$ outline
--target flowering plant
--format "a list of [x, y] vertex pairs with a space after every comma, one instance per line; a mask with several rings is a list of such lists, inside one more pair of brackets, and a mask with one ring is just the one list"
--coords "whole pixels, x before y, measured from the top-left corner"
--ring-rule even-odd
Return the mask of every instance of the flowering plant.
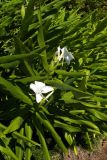
[[[75, 10], [68, 10], [65, 3], [69, 0], [61, 0], [63, 1], [54, 0], [48, 3], [48, 1], [44, 2], [44, 5], [37, 4], [35, 0], [28, 0], [29, 3], [23, 4], [21, 10], [22, 19], [19, 15], [20, 11], [11, 13], [15, 13], [16, 17], [11, 18], [14, 14], [7, 19], [7, 12], [3, 15], [6, 15], [5, 19], [2, 19], [2, 24], [0, 24], [3, 32], [1, 32], [2, 36], [6, 38], [10, 37], [14, 34], [12, 41], [7, 39], [5, 46], [7, 46], [0, 57], [0, 136], [0, 151], [4, 157], [4, 159], [10, 159], [21, 160], [23, 159], [30, 160], [34, 158], [32, 147], [43, 149], [45, 160], [51, 160], [48, 148], [60, 148], [64, 153], [68, 154], [67, 144], [73, 148], [76, 154], [76, 144], [81, 144], [83, 142], [92, 149], [93, 138], [100, 134], [107, 135], [107, 81], [107, 60], [106, 62], [107, 54], [106, 55], [107, 47], [107, 24], [106, 26], [107, 18], [105, 18], [99, 21], [93, 19], [95, 16], [95, 12], [86, 16], [82, 16]], [[7, 9], [10, 16], [11, 9], [8, 10], [8, 6], [14, 10], [14, 5], [19, 6], [19, 0], [15, 1], [6, 1], [2, 10]], [[12, 32], [8, 37], [7, 27], [12, 27], [13, 30], [13, 22], [18, 18], [18, 22], [23, 22], [17, 26], [16, 32]], [[56, 50], [56, 46], [63, 46], [63, 48], [58, 47]], [[81, 138], [84, 141], [77, 141]], [[8, 20], [12, 20], [11, 25]], [[16, 20], [14, 25], [18, 24]], [[4, 38], [1, 43], [4, 43]], [[62, 65], [61, 63], [66, 62]], [[34, 92], [35, 96], [32, 93]]]

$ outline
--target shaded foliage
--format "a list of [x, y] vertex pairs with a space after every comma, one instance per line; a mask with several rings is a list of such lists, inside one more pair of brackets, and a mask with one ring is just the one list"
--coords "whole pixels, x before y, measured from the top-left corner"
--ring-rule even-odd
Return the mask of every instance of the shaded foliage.
[[[47, 1], [44, 3], [36, 5], [35, 0], [27, 2], [24, 5], [22, 1], [13, 0], [6, 3], [2, 2], [2, 12], [4, 6], [5, 10], [2, 15], [0, 27], [3, 31], [1, 31], [1, 44], [2, 46], [0, 60], [0, 119], [1, 117], [0, 130], [1, 133], [0, 138], [1, 141], [0, 146], [0, 150], [4, 156], [7, 155], [9, 159], [21, 160], [25, 157], [30, 160], [32, 155], [32, 147], [36, 146], [37, 149], [42, 148], [46, 160], [50, 160], [50, 157], [48, 147], [52, 145], [53, 147], [58, 146], [62, 149], [63, 152], [67, 153], [67, 147], [68, 145], [73, 147], [76, 154], [76, 145], [78, 142], [78, 136], [82, 135], [81, 137], [84, 143], [91, 149], [93, 148], [92, 143], [94, 137], [101, 134], [107, 136], [107, 119], [106, 115], [107, 111], [107, 86], [106, 82], [107, 78], [107, 63], [106, 59], [107, 45], [107, 26], [106, 28], [107, 16], [100, 20], [96, 18], [96, 10], [89, 14], [78, 13], [78, 9], [72, 9], [66, 10], [67, 0], [60, 1], [56, 0], [49, 3]], [[43, 101], [39, 104], [36, 103], [35, 98], [29, 87], [30, 83], [36, 81], [34, 80], [43, 82], [50, 86], [54, 87], [54, 92], [51, 96], [48, 101]], [[65, 61], [63, 62], [56, 61], [55, 53], [58, 46], [62, 47], [67, 46], [68, 50], [72, 52], [75, 59], [71, 61], [70, 65], [67, 65]], [[9, 12], [8, 18], [4, 15]], [[14, 29], [12, 27], [14, 23]], [[15, 8], [17, 6], [17, 11]]]

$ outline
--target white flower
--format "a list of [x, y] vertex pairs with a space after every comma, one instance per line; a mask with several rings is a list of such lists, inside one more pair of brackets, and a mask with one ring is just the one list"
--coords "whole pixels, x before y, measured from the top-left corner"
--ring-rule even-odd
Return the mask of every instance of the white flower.
[[[30, 85], [30, 89], [34, 91], [36, 96], [36, 100], [38, 104], [43, 98], [45, 98], [45, 99], [49, 98], [49, 97], [53, 92], [54, 88], [53, 90], [53, 87], [49, 86], [46, 86], [45, 83], [37, 81], [35, 81], [34, 85], [32, 82]], [[43, 93], [49, 93], [47, 92], [52, 92], [50, 93], [45, 97], [43, 95]]]
[[56, 49], [58, 49], [55, 53], [58, 57], [59, 62], [62, 58], [61, 51], [61, 50], [60, 46]]
[[58, 55], [58, 59], [60, 62], [62, 58], [64, 61], [64, 58], [68, 65], [69, 65], [71, 60], [74, 59], [73, 53], [69, 52], [67, 48], [68, 47], [64, 47], [61, 49], [59, 45], [57, 52], [56, 53], [57, 57]]

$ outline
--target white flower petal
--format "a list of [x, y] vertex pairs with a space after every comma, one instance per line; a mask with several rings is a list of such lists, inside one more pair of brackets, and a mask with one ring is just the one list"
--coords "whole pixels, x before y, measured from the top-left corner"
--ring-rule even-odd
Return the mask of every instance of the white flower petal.
[[34, 91], [36, 94], [38, 90], [35, 84], [31, 83], [30, 85], [30, 89]]
[[49, 86], [46, 86], [42, 88], [42, 93], [47, 93], [54, 90], [53, 87]]
[[35, 81], [35, 83], [36, 87], [40, 89], [45, 86], [45, 83], [37, 81]]
[[66, 56], [65, 59], [67, 64], [69, 65], [70, 64], [71, 58], [68, 56]]
[[63, 47], [61, 50], [63, 55], [63, 60], [64, 58], [69, 66], [71, 60], [75, 58], [74, 57], [72, 53], [67, 50], [67, 47]]
[[59, 45], [57, 48], [57, 51], [55, 53], [56, 55], [60, 55], [60, 51], [61, 49]]
[[[30, 89], [34, 91], [36, 96], [36, 100], [38, 104], [43, 98], [45, 98], [42, 94], [42, 93], [46, 93], [54, 91], [53, 87], [49, 86], [46, 86], [45, 83], [40, 82], [36, 81], [35, 80], [35, 84], [31, 83], [30, 85]], [[50, 96], [52, 93], [49, 95]]]
[[36, 99], [37, 103], [41, 103], [39, 102], [43, 99], [43, 95], [41, 94], [36, 94]]

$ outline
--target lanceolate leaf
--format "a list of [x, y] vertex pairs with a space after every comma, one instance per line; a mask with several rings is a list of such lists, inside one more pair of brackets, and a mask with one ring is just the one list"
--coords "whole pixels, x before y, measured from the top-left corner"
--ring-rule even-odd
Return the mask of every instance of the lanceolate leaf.
[[26, 11], [25, 9], [25, 14], [24, 19], [23, 19], [21, 28], [19, 33], [20, 33], [21, 40], [22, 39], [24, 39], [27, 35], [28, 32], [28, 28], [32, 21], [33, 14], [34, 8], [35, 0], [30, 0], [30, 1], [28, 5]]
[[71, 77], [77, 77], [86, 76], [86, 74], [82, 72], [78, 72], [72, 71], [73, 72], [68, 72], [64, 70], [55, 70], [56, 73], [60, 75], [63, 75]]
[[62, 116], [56, 116], [59, 118], [63, 120], [67, 123], [67, 122], [72, 124], [85, 125], [99, 131], [99, 129], [93, 122], [86, 120], [80, 119], [76, 120], [78, 119], [73, 119], [68, 117]]
[[42, 147], [45, 157], [46, 160], [50, 160], [50, 157], [48, 149], [46, 142], [46, 141], [43, 130], [41, 124], [38, 120], [38, 119], [35, 118], [37, 117], [33, 117], [33, 121], [36, 129], [37, 131], [37, 133], [39, 137], [40, 142], [42, 146]]
[[76, 98], [84, 97], [89, 96], [91, 96], [91, 94], [86, 92], [84, 92], [78, 89], [73, 87], [73, 86], [67, 84], [58, 79], [53, 79], [55, 80], [46, 80], [47, 83], [57, 88], [58, 89], [67, 91], [68, 89], [68, 91], [71, 90], [74, 94]]
[[21, 63], [18, 61], [12, 61], [14, 62], [0, 64], [0, 67], [2, 67], [6, 69], [6, 68], [9, 69], [7, 68], [12, 68], [16, 67]]
[[104, 31], [104, 29], [107, 25], [106, 26], [107, 22], [107, 18], [106, 16], [103, 20], [99, 21], [94, 32], [93, 32], [91, 36], [93, 36], [100, 33], [103, 29]]
[[31, 54], [26, 54], [24, 53], [20, 55], [21, 54], [13, 55], [1, 56], [0, 59], [0, 64], [7, 63], [13, 61], [19, 60], [23, 60], [30, 57], [35, 57], [35, 55], [36, 55], [42, 51], [44, 50], [44, 48], [40, 48], [42, 49], [34, 50], [31, 52], [29, 53]]
[[3, 134], [7, 134], [15, 131], [19, 129], [21, 126], [23, 122], [24, 121], [22, 117], [15, 117], [17, 118], [13, 119], [9, 126], [4, 130]]
[[[19, 160], [22, 160], [24, 153], [24, 144], [22, 139], [17, 139], [17, 143], [15, 147], [16, 153], [17, 156]], [[21, 128], [20, 133], [21, 134], [23, 135], [24, 133], [24, 128]]]
[[[28, 143], [29, 142], [33, 145], [41, 147], [40, 146], [40, 144], [32, 140], [30, 140], [30, 139], [15, 131], [12, 133], [13, 137], [18, 139], [18, 138], [23, 140], [24, 141]], [[2, 131], [6, 130], [7, 127], [0, 123], [0, 128]], [[2, 136], [4, 136], [3, 133]]]
[[49, 133], [50, 131], [52, 135], [56, 142], [65, 153], [67, 153], [67, 150], [60, 137], [57, 133], [54, 128], [49, 121], [50, 120], [48, 120], [43, 117], [38, 113], [36, 113], [37, 118], [49, 131]]
[[106, 114], [94, 109], [88, 109], [88, 111], [94, 115], [94, 116], [103, 121], [107, 121], [107, 115]]
[[[31, 124], [30, 123], [26, 123], [25, 126], [25, 133], [27, 137], [27, 138], [31, 140], [32, 138], [33, 131], [31, 127]], [[28, 143], [27, 144], [27, 145], [25, 153], [25, 158], [26, 160], [30, 160], [31, 158], [32, 153], [31, 146], [32, 146], [30, 142]]]
[[63, 130], [70, 132], [68, 133], [80, 132], [81, 130], [81, 128], [80, 127], [76, 127], [72, 125], [72, 126], [65, 123], [63, 123], [57, 120], [54, 121], [54, 126], [60, 128], [65, 129]]
[[18, 158], [9, 147], [6, 148], [2, 146], [0, 146], [0, 151], [5, 154], [9, 156], [15, 160], [20, 160]]
[[12, 83], [1, 77], [0, 78], [0, 85], [2, 85], [4, 89], [10, 92], [13, 96], [14, 97], [30, 105], [33, 105], [31, 99], [27, 96], [25, 95], [21, 89], [20, 87], [19, 89], [19, 87], [12, 84]]

